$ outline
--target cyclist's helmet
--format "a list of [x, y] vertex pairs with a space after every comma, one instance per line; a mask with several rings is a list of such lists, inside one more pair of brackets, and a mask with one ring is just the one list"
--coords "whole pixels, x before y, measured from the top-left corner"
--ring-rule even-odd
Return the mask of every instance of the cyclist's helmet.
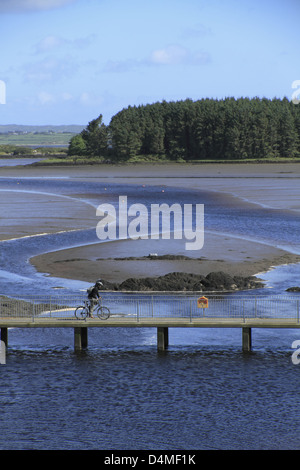
[[96, 285], [99, 286], [103, 285], [102, 281], [100, 280], [102, 279], [98, 279], [96, 282]]

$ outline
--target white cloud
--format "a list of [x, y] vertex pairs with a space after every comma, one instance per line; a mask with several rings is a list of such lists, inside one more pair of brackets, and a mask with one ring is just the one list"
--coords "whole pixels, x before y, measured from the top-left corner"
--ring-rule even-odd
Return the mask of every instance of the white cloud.
[[87, 47], [93, 43], [96, 39], [96, 34], [91, 34], [86, 37], [79, 37], [73, 40], [66, 39], [58, 36], [53, 35], [49, 35], [45, 37], [38, 42], [36, 46], [36, 53], [43, 53], [48, 52], [52, 50], [60, 48], [63, 46], [69, 46], [74, 49], [78, 50], [79, 49], [83, 49]]
[[38, 43], [36, 48], [37, 52], [47, 52], [60, 46], [64, 44], [65, 40], [59, 37], [51, 35], [50, 35], [48, 36], [47, 36]]
[[73, 3], [77, 0], [0, 0], [0, 13], [20, 13], [34, 11], [42, 11], [49, 10], [62, 7], [69, 4]]
[[192, 52], [186, 48], [180, 45], [170, 45], [163, 48], [154, 50], [148, 58], [140, 60], [135, 59], [115, 60], [111, 60], [107, 62], [102, 70], [103, 72], [114, 73], [121, 73], [131, 71], [137, 68], [153, 66], [163, 66], [186, 65], [204, 65], [210, 62], [211, 60], [210, 54], [204, 51]]
[[150, 57], [150, 62], [154, 64], [161, 65], [202, 65], [206, 64], [211, 61], [209, 53], [202, 51], [192, 52], [182, 46], [178, 45], [170, 45], [164, 48], [158, 49], [153, 51]]
[[155, 50], [152, 53], [150, 58], [151, 62], [156, 63], [154, 64], [172, 65], [176, 64], [181, 63], [187, 59], [188, 55], [188, 51], [184, 47], [176, 45], [171, 45], [164, 48]]

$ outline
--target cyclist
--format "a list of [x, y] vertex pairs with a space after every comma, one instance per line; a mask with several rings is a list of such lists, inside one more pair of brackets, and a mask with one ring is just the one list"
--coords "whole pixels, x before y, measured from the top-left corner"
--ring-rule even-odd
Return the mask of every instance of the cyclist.
[[98, 279], [93, 287], [88, 294], [89, 304], [89, 312], [88, 316], [92, 318], [94, 318], [93, 316], [93, 312], [96, 305], [101, 297], [99, 291], [100, 287], [103, 286], [101, 279]]

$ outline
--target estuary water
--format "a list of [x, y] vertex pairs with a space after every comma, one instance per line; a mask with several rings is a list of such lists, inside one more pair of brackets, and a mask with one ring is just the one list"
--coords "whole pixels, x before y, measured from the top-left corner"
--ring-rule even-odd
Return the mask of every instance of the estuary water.
[[[95, 449], [143, 450], [234, 449], [296, 449], [300, 448], [299, 433], [300, 409], [298, 393], [300, 382], [299, 367], [291, 362], [293, 340], [300, 340], [298, 330], [255, 330], [252, 337], [253, 351], [248, 354], [241, 353], [241, 330], [231, 329], [170, 329], [168, 350], [162, 353], [156, 350], [156, 329], [140, 329], [88, 328], [88, 350], [74, 353], [73, 329], [61, 329], [10, 329], [8, 333], [8, 348], [6, 365], [0, 365], [0, 449], [64, 449], [68, 450]], [[199, 191], [157, 188], [81, 181], [79, 190], [78, 182], [70, 179], [55, 179], [19, 178], [16, 190], [16, 178], [0, 178], [0, 197], [4, 196], [6, 191], [57, 194], [76, 199], [79, 193], [85, 195], [85, 202], [95, 207], [104, 201], [94, 197], [105, 194], [105, 201], [116, 205], [119, 195], [127, 195], [129, 204], [136, 202], [146, 204], [166, 202], [197, 203], [205, 204], [205, 229], [213, 232], [228, 233], [247, 239], [253, 239], [299, 253], [299, 217], [297, 213], [266, 209], [257, 205], [241, 209], [231, 200], [218, 195]], [[32, 256], [49, 251], [98, 242], [94, 227], [52, 235], [48, 234], [1, 242], [0, 269], [1, 292], [12, 297], [33, 294], [37, 288], [41, 294], [48, 294], [58, 286], [69, 294], [84, 292], [87, 286], [81, 281], [51, 278], [36, 272], [27, 260]], [[300, 265], [280, 266], [264, 275], [268, 286], [250, 295], [275, 295], [284, 293], [286, 287], [299, 284]]]
[[29, 165], [30, 165], [39, 161], [43, 159], [40, 158], [0, 158], [0, 167], [9, 167], [22, 165], [20, 166]]

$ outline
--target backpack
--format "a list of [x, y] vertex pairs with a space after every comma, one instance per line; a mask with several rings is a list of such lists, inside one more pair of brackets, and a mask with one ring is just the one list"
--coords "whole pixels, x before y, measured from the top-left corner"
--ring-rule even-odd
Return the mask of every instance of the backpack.
[[92, 292], [94, 288], [94, 286], [92, 286], [87, 289], [87, 293], [89, 296]]

